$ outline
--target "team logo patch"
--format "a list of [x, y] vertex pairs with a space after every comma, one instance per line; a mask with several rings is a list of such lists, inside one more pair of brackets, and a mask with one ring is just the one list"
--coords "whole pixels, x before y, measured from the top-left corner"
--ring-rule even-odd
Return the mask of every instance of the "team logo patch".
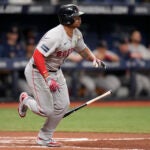
[[49, 49], [46, 45], [42, 44], [41, 48], [46, 52], [50, 51], [49, 50]]

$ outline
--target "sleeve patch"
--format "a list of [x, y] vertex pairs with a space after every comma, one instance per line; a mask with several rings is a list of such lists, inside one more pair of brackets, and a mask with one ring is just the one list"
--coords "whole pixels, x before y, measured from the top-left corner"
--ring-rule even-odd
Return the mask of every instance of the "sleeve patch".
[[46, 52], [50, 51], [49, 50], [49, 49], [46, 45], [42, 44], [41, 48]]

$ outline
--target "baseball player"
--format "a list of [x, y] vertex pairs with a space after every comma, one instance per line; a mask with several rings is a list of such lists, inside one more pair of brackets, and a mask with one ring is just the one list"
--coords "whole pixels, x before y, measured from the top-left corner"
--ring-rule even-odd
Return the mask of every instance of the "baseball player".
[[57, 126], [67, 110], [69, 105], [69, 100], [68, 91], [65, 79], [62, 72], [61, 67], [65, 60], [72, 51], [78, 52], [81, 56], [87, 60], [92, 61], [94, 66], [97, 67], [101, 66], [105, 68], [105, 64], [94, 56], [93, 54], [86, 45], [83, 40], [81, 32], [77, 29], [81, 23], [81, 19], [80, 15], [84, 12], [79, 11], [78, 7], [73, 4], [67, 4], [69, 5], [64, 5], [60, 7], [58, 14], [58, 19], [59, 17], [60, 24], [47, 32], [41, 39], [37, 45], [33, 55], [29, 61], [25, 69], [25, 74], [27, 82], [31, 89], [34, 98], [30, 97], [26, 92], [21, 93], [19, 100], [18, 112], [21, 117], [25, 117], [28, 108], [36, 114], [47, 118], [42, 128], [40, 129], [37, 140], [37, 144], [44, 146], [55, 147], [60, 147], [61, 143], [55, 141], [52, 138], [54, 131]]

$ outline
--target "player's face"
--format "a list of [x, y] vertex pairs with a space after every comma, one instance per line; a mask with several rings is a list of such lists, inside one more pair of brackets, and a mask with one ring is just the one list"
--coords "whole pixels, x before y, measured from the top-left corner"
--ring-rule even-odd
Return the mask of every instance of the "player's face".
[[77, 28], [80, 27], [81, 23], [81, 17], [79, 16], [75, 16], [74, 19], [74, 23], [72, 25], [73, 28]]

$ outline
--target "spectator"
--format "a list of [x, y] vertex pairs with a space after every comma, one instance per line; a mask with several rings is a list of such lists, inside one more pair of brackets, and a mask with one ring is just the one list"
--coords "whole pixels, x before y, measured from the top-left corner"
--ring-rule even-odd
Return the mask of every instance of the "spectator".
[[118, 62], [119, 61], [119, 57], [114, 53], [108, 50], [108, 47], [106, 41], [103, 40], [99, 42], [97, 47], [95, 51], [94, 52], [94, 53], [96, 56], [97, 57], [101, 60], [103, 60], [113, 62]]
[[36, 45], [35, 40], [34, 38], [31, 38], [27, 40], [26, 45], [26, 58], [31, 58], [34, 51]]
[[[24, 57], [25, 52], [20, 43], [19, 42], [19, 31], [18, 27], [14, 26], [12, 26], [8, 31], [6, 35], [6, 40], [4, 40], [4, 43], [3, 41], [0, 47], [0, 57], [5, 58], [9, 58]], [[5, 89], [6, 93], [6, 95], [10, 95], [7, 93], [9, 93], [9, 89], [11, 86], [10, 87], [12, 80], [12, 75], [10, 70], [7, 70], [3, 71], [3, 69], [0, 73], [1, 73], [1, 78], [3, 78], [1, 82], [2, 85], [6, 85], [2, 87]]]
[[[81, 71], [80, 74], [80, 81], [81, 85], [82, 85], [86, 88], [85, 95], [86, 96], [93, 96], [97, 95], [96, 92], [98, 92], [98, 94], [105, 91], [106, 90], [112, 89], [114, 93], [118, 90], [120, 86], [120, 82], [118, 78], [114, 75], [109, 75], [111, 74], [106, 75], [105, 73], [99, 71], [98, 75], [94, 73], [95, 74], [85, 71]], [[101, 60], [113, 62], [117, 62], [119, 61], [119, 57], [114, 53], [108, 50], [107, 44], [106, 41], [100, 41], [97, 47], [95, 51], [94, 49], [94, 53], [98, 59], [99, 58]], [[69, 56], [69, 59], [72, 61], [81, 61], [82, 59], [83, 58], [79, 55], [73, 53], [73, 54]]]
[[[92, 78], [88, 73], [83, 70], [82, 69], [79, 73], [79, 77], [80, 75], [79, 79], [80, 83], [76, 86], [79, 88], [79, 95], [82, 96], [92, 97], [97, 95], [96, 92], [96, 87], [95, 83]], [[74, 52], [70, 55], [69, 55], [68, 59], [73, 62], [78, 62], [82, 61], [82, 58], [78, 53]], [[65, 74], [65, 77], [67, 81], [67, 85], [70, 85], [67, 87], [70, 87], [72, 80], [67, 76], [69, 75]], [[85, 89], [85, 90], [82, 89], [86, 88]]]
[[131, 54], [132, 56], [137, 58], [138, 59], [142, 59], [146, 60], [150, 59], [150, 53], [146, 47], [141, 43], [142, 39], [142, 37], [140, 31], [136, 30], [135, 30], [131, 33], [130, 40], [129, 48], [131, 52]]
[[133, 50], [129, 49], [134, 47], [129, 43], [128, 39], [123, 38], [119, 40], [118, 49], [117, 53], [121, 60], [125, 61], [130, 60], [139, 60], [137, 59], [141, 60], [139, 59], [144, 59], [141, 52], [139, 52], [135, 50]]
[[[147, 93], [149, 96], [150, 94], [150, 84], [149, 80], [147, 76], [141, 73], [137, 73], [133, 75], [131, 79], [130, 76], [131, 78], [131, 72], [128, 70], [120, 72], [121, 80], [123, 85], [127, 85], [131, 87], [130, 92], [131, 90], [132, 95], [137, 96], [139, 96], [143, 91]], [[119, 43], [118, 50], [118, 55], [120, 56], [120, 60], [123, 61], [133, 60], [142, 59], [142, 54], [138, 52], [136, 54], [136, 51], [132, 51], [128, 48], [130, 48], [128, 41], [126, 40], [121, 39]], [[134, 90], [134, 95], [133, 93]]]
[[[142, 59], [145, 60], [150, 60], [150, 51], [148, 51], [148, 50], [142, 43], [142, 37], [140, 31], [136, 30], [134, 30], [131, 34], [129, 48], [131, 52], [131, 55], [138, 58], [135, 59], [142, 60]], [[141, 72], [137, 73], [136, 78], [136, 86], [137, 90], [136, 91], [135, 96], [137, 96], [141, 94], [143, 92], [149, 95], [150, 95], [150, 84], [149, 77], [145, 74], [143, 73], [143, 69]]]
[[126, 61], [130, 59], [131, 59], [131, 51], [130, 53], [129, 48], [128, 39], [120, 39], [118, 45], [118, 49], [117, 53], [120, 59], [121, 60]]
[[36, 27], [34, 26], [26, 28], [23, 32], [25, 40], [28, 41], [30, 39], [34, 39], [35, 42], [39, 41], [40, 37], [41, 37], [38, 32]]
[[[19, 74], [18, 85], [18, 89], [21, 93], [22, 92], [24, 91], [29, 93], [29, 95], [31, 95], [31, 91], [25, 79], [24, 72], [25, 71], [20, 71]], [[34, 51], [36, 43], [35, 44], [35, 39], [33, 38], [31, 38], [27, 40], [26, 44], [25, 48], [26, 47], [25, 51], [26, 49], [26, 55], [24, 56], [28, 59], [31, 58], [32, 55]]]
[[[131, 78], [131, 74], [129, 70], [120, 70], [118, 73], [119, 78], [120, 76], [121, 85], [122, 85], [120, 89], [119, 89], [117, 94], [119, 95], [117, 96], [126, 96], [131, 95], [131, 93], [135, 92], [135, 83], [134, 81], [136, 80], [132, 80], [132, 87], [131, 84], [130, 80]], [[120, 59], [120, 62], [125, 62], [131, 60], [135, 59], [134, 58], [133, 56], [132, 58], [131, 52], [129, 50], [129, 44], [128, 39], [124, 38], [121, 38], [119, 41], [117, 51], [117, 53]], [[134, 87], [134, 91], [133, 89]]]
[[25, 51], [23, 47], [19, 42], [19, 30], [17, 26], [14, 26], [10, 28], [6, 35], [6, 42], [3, 43], [4, 54], [3, 57], [12, 58], [20, 57], [24, 57], [25, 55]]
[[[101, 89], [100, 91], [107, 90], [111, 89], [114, 93], [116, 93], [120, 86], [121, 86], [119, 78], [117, 76], [109, 74], [107, 74], [103, 72], [104, 73], [99, 73], [98, 77], [96, 78], [96, 82], [95, 82], [97, 87]], [[95, 51], [94, 49], [94, 55], [95, 53], [96, 57], [102, 60], [112, 62], [119, 62], [119, 57], [114, 53], [108, 50], [108, 47], [106, 41], [103, 41], [103, 40], [99, 42], [97, 47]]]

